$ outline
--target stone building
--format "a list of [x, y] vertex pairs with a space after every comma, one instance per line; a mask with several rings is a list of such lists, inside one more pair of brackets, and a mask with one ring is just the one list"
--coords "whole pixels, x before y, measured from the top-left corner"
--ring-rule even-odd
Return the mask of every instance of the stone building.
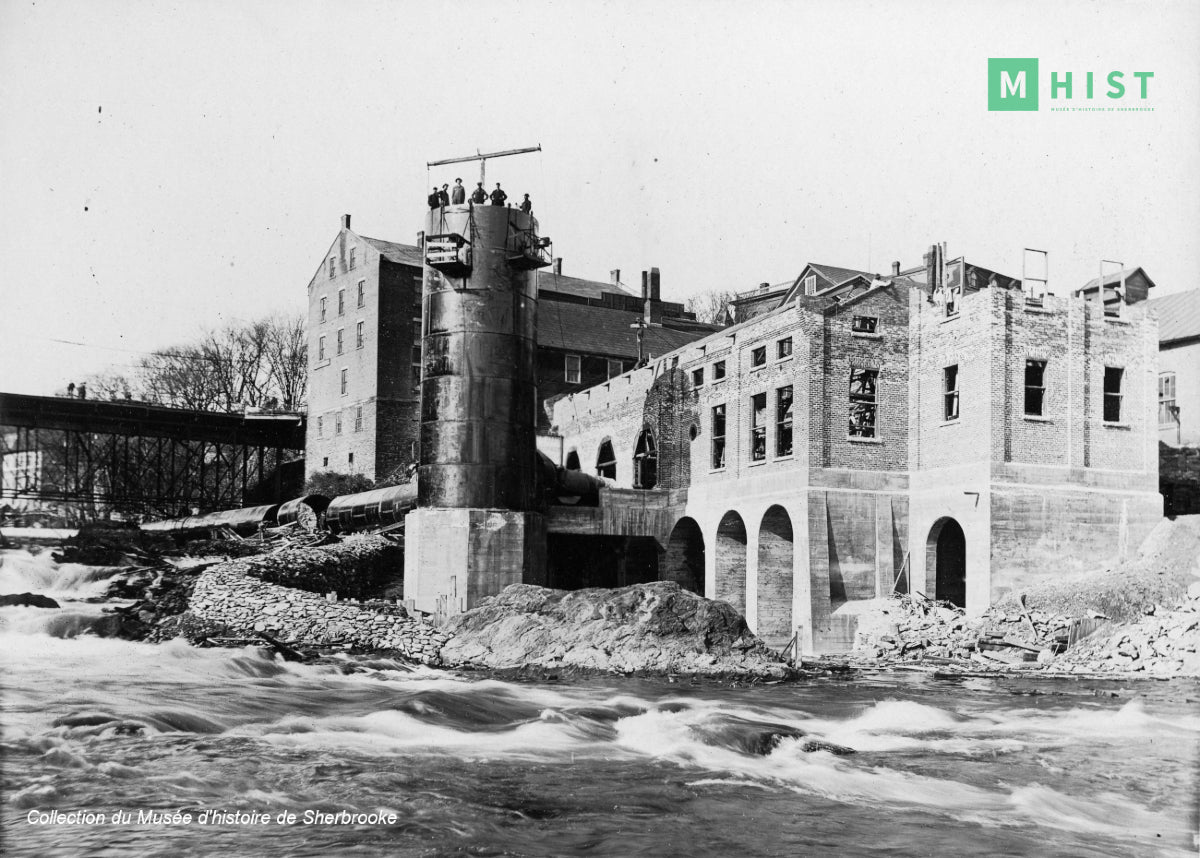
[[[421, 359], [421, 309], [424, 254], [421, 248], [359, 235], [351, 230], [350, 215], [344, 215], [338, 232], [308, 285], [309, 388], [305, 476], [321, 471], [362, 474], [375, 482], [407, 481], [416, 460]], [[538, 272], [540, 315], [538, 343], [538, 404], [592, 386], [635, 367], [640, 359], [664, 354], [716, 329], [699, 323], [680, 304], [661, 300], [657, 268], [643, 275], [643, 294], [636, 297], [619, 283], [620, 271], [613, 271], [608, 283], [562, 275], [562, 259], [556, 259], [552, 268]], [[539, 407], [541, 426], [548, 427], [548, 415]]]
[[878, 595], [915, 590], [979, 613], [998, 598], [1042, 578], [1085, 569], [1136, 547], [1163, 512], [1157, 482], [1157, 328], [1144, 303], [1122, 304], [1115, 315], [1082, 297], [1033, 297], [1017, 281], [960, 259], [947, 262], [935, 246], [921, 268], [883, 278], [851, 271], [837, 282], [810, 292], [805, 277], [797, 278], [775, 307], [655, 359], [651, 364], [553, 403], [553, 431], [562, 438], [565, 465], [604, 474], [618, 483], [595, 510], [552, 511], [549, 521], [552, 584], [565, 585], [570, 564], [581, 564], [589, 585], [667, 578], [738, 607], [758, 634], [778, 644], [796, 635], [805, 652], [837, 651], [853, 639], [855, 607]]

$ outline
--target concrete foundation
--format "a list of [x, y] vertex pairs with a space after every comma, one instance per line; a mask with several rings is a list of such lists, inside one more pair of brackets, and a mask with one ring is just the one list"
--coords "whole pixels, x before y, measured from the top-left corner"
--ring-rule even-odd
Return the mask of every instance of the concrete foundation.
[[544, 584], [546, 579], [546, 526], [541, 514], [492, 509], [451, 509], [428, 508], [411, 511], [405, 518], [407, 552], [404, 567], [405, 600], [408, 608], [428, 614], [438, 623], [473, 607], [484, 598], [496, 594], [512, 583]]

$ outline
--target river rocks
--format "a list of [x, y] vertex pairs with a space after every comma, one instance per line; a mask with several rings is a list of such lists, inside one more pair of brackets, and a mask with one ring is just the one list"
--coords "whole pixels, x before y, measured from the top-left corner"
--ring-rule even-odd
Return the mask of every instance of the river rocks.
[[42, 608], [56, 608], [60, 607], [58, 602], [52, 598], [43, 595], [28, 592], [24, 593], [0, 595], [0, 606], [20, 606]]
[[726, 602], [709, 600], [685, 590], [673, 582], [657, 582], [616, 589], [556, 590], [515, 583], [471, 610], [450, 620], [444, 628], [451, 637], [440, 653], [445, 663], [500, 669], [528, 667], [569, 668], [603, 671], [783, 677], [790, 671], [783, 661], [751, 634], [742, 616]]
[[394, 651], [405, 657], [427, 664], [439, 664], [439, 653], [449, 637], [444, 632], [424, 622], [408, 617], [400, 606], [376, 603], [363, 605], [329, 601], [324, 596], [267, 582], [248, 576], [238, 560], [209, 568], [200, 575], [191, 596], [188, 623], [203, 622], [219, 627], [222, 634], [252, 636], [257, 632], [264, 632], [295, 644], [322, 645], [343, 645], [361, 649]]

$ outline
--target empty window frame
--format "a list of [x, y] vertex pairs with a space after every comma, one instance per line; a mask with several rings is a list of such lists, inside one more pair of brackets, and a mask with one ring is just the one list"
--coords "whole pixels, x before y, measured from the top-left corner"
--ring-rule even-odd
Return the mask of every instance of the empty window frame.
[[324, 361], [326, 357], [326, 343], [325, 345], [326, 337], [321, 335], [318, 339], [318, 361]]
[[320, 298], [319, 309], [320, 322], [325, 322], [327, 319], [328, 300], [325, 295]]
[[1115, 367], [1105, 367], [1103, 389], [1103, 422], [1118, 423], [1122, 421], [1122, 402], [1123, 368]]
[[765, 392], [751, 396], [751, 461], [762, 461], [766, 459], [767, 394]]
[[342, 419], [342, 415], [340, 411], [334, 414], [335, 421], [334, 432], [335, 435], [341, 435], [343, 430]]
[[335, 257], [330, 257], [328, 260], [328, 275], [329, 279], [333, 279], [335, 275]]
[[600, 445], [597, 456], [596, 468], [596, 472], [599, 476], [615, 480], [617, 477], [617, 464], [614, 449], [611, 441], [606, 439]]
[[348, 464], [352, 466], [354, 463], [354, 454], [355, 453], [351, 452], [348, 455]]
[[767, 350], [765, 345], [762, 345], [751, 350], [751, 366], [754, 368], [765, 366], [766, 362], [766, 354]]
[[349, 249], [349, 258], [348, 267], [351, 271], [356, 268], [356, 248], [353, 247]]
[[624, 373], [623, 362], [619, 360], [607, 359], [607, 378], [611, 379]]
[[713, 469], [720, 469], [725, 467], [726, 405], [722, 404], [712, 407], [711, 418], [712, 427], [711, 432], [711, 465]]
[[360, 349], [364, 347], [365, 337], [365, 322], [360, 320], [356, 325], [356, 348]]
[[327, 468], [329, 463], [329, 459], [327, 456], [322, 458], [322, 467]]
[[365, 280], [359, 280], [356, 288], [357, 300], [357, 307], [361, 308], [365, 307]]
[[877, 422], [877, 388], [878, 370], [852, 367], [850, 372], [849, 391], [849, 436], [855, 438], [875, 438]]
[[852, 316], [851, 332], [857, 334], [876, 334], [878, 325], [878, 318], [870, 316]]
[[950, 421], [957, 420], [960, 414], [959, 385], [959, 365], [952, 365], [944, 368], [943, 407], [943, 421]]
[[354, 428], [354, 432], [361, 432], [363, 429], [363, 406], [361, 405], [356, 406]]
[[1158, 384], [1159, 422], [1160, 426], [1173, 426], [1179, 422], [1179, 411], [1176, 405], [1176, 374], [1172, 372], [1164, 372], [1159, 375]]
[[564, 378], [567, 383], [577, 384], [581, 382], [581, 357], [577, 355], [566, 355], [564, 366]]
[[345, 309], [345, 289], [338, 289], [338, 316], [344, 315]]
[[815, 294], [817, 290], [817, 279], [816, 275], [808, 275], [803, 282], [803, 290], [804, 294], [809, 295]]
[[962, 289], [961, 283], [944, 288], [945, 298], [946, 316], [949, 317], [957, 315], [961, 309]]
[[783, 359], [791, 356], [793, 352], [793, 341], [791, 337], [787, 337], [777, 341], [777, 359]]
[[323, 437], [323, 419], [320, 415], [317, 417], [316, 432], [318, 438]]
[[634, 487], [640, 489], [653, 489], [657, 483], [657, 451], [654, 437], [650, 429], [644, 429], [638, 439], [634, 456]]
[[778, 389], [776, 393], [776, 456], [783, 456], [791, 455], [793, 451], [793, 417], [792, 413], [793, 397], [793, 387], [789, 385]]
[[692, 371], [692, 384], [695, 389], [704, 385], [704, 368], [699, 368]]
[[344, 350], [344, 329], [339, 328], [336, 333], [336, 353], [339, 355], [343, 354]]
[[348, 368], [342, 368], [340, 375], [340, 391], [341, 395], [346, 395], [348, 392]]
[[415, 388], [419, 386], [421, 381], [422, 367], [422, 356], [420, 344], [414, 344], [412, 348], [411, 361], [412, 386]]
[[712, 376], [713, 381], [718, 381], [724, 379], [726, 374], [726, 362], [723, 360], [713, 363]]
[[1045, 370], [1047, 362], [1043, 360], [1027, 359], [1025, 364], [1024, 397], [1024, 414], [1030, 416], [1040, 416], [1044, 415], [1045, 397]]

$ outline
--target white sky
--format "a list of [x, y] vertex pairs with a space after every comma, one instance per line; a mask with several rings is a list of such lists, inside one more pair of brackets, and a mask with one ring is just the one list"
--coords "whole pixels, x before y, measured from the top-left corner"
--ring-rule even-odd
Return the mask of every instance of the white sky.
[[[1052, 291], [1062, 292], [1096, 275], [1101, 257], [1144, 266], [1163, 294], [1190, 288], [1200, 245], [1200, 3], [1192, 2], [694, 2], [429, 2], [18, 2], [0, 0], [0, 390], [47, 394], [108, 365], [130, 364], [141, 352], [193, 339], [202, 328], [304, 306], [306, 285], [347, 212], [360, 234], [413, 244], [425, 207], [427, 160], [539, 144], [544, 152], [489, 162], [488, 182], [501, 181], [514, 199], [526, 191], [568, 274], [606, 281], [612, 267], [636, 290], [642, 268], [661, 267], [665, 298], [794, 278], [806, 260], [886, 272], [893, 259], [916, 266], [929, 243], [946, 240], [950, 254], [1020, 277], [1022, 246], [1049, 249]], [[1045, 79], [1051, 71], [1097, 72], [1097, 89], [1108, 71], [1152, 72], [1148, 113], [1052, 113]], [[988, 57], [1039, 57], [1043, 109], [1036, 113], [988, 113], [985, 73]], [[474, 164], [435, 172], [434, 181], [477, 180]]]

